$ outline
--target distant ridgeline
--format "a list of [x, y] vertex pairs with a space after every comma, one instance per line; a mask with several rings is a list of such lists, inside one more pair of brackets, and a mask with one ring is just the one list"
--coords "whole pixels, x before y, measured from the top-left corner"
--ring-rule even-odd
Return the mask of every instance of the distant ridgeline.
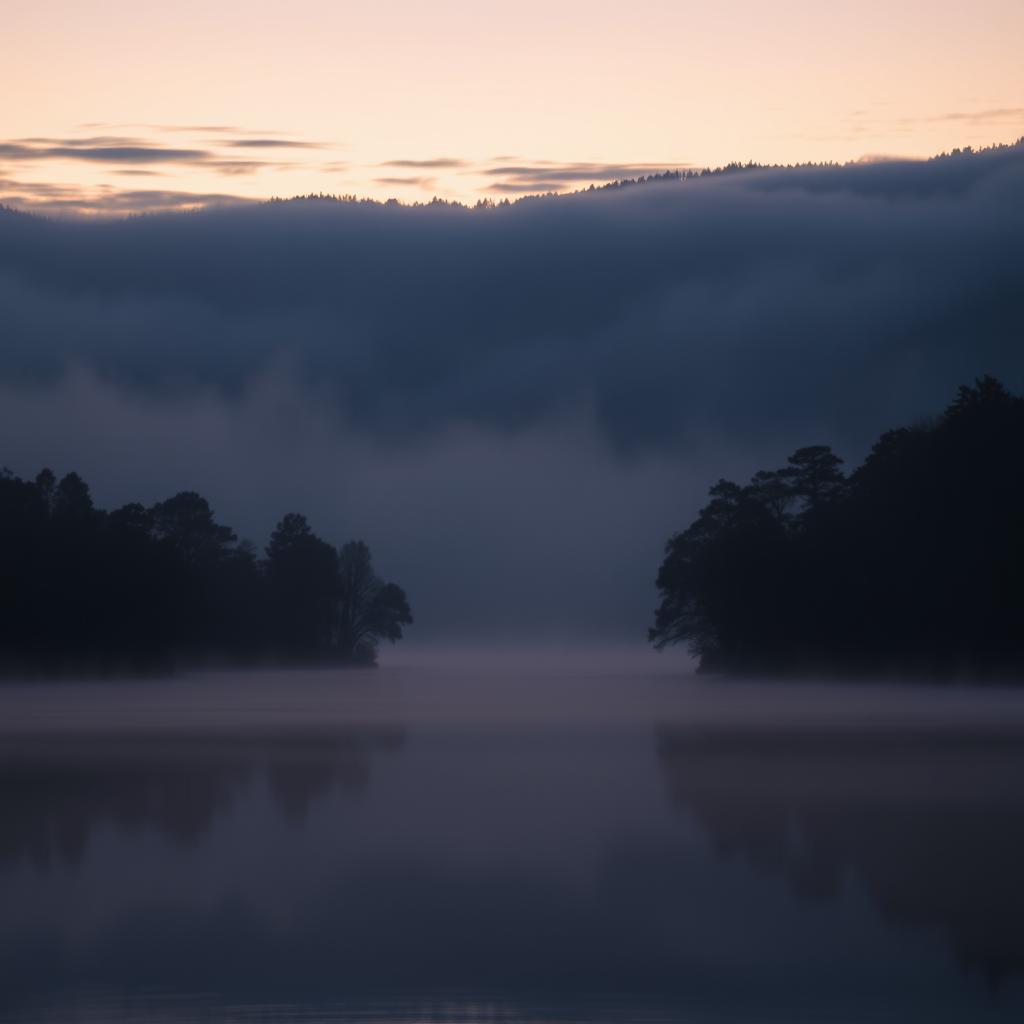
[[289, 513], [278, 524], [262, 559], [228, 527], [217, 523], [207, 501], [196, 492], [183, 492], [148, 509], [133, 503], [108, 513], [94, 508], [87, 485], [73, 472], [59, 481], [46, 469], [32, 481], [21, 480], [3, 469], [0, 484], [0, 668], [9, 671], [58, 671], [157, 668], [173, 663], [250, 663], [255, 661], [374, 663], [379, 640], [397, 641], [412, 618], [404, 590], [375, 576], [368, 547], [356, 540], [337, 550], [314, 534], [303, 516]]
[[957, 398], [936, 421], [883, 434], [861, 467], [844, 477], [839, 459], [824, 445], [799, 449], [782, 469], [758, 472], [745, 487], [721, 479], [710, 491], [710, 502], [686, 530], [670, 538], [656, 582], [663, 598], [648, 636], [657, 648], [684, 641], [705, 670], [780, 673], [811, 671], [1005, 675], [1024, 670], [1024, 399], [1009, 394], [999, 381], [988, 376], [960, 389]]

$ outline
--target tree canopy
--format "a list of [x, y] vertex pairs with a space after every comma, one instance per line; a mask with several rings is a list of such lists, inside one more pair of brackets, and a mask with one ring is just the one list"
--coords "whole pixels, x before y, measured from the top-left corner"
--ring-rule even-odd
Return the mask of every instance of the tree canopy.
[[207, 500], [194, 491], [184, 491], [150, 507], [132, 503], [109, 512], [95, 508], [88, 485], [74, 472], [59, 479], [47, 468], [33, 480], [23, 480], [3, 469], [0, 478], [0, 671], [112, 670], [165, 667], [177, 663], [323, 662], [373, 664], [380, 641], [398, 641], [413, 618], [403, 589], [376, 576], [368, 547], [354, 541], [337, 550], [315, 534], [302, 514], [289, 513], [276, 525], [263, 558], [228, 526], [218, 522]]
[[934, 674], [1011, 672], [1024, 666], [1024, 418], [1024, 402], [990, 376], [961, 389], [947, 409], [933, 421], [883, 433], [862, 465], [846, 477], [840, 459], [826, 446], [801, 447], [781, 469], [758, 472], [745, 487], [722, 479], [710, 489], [710, 500], [691, 525], [668, 540], [657, 583], [662, 599], [648, 636], [657, 648], [685, 642], [704, 669], [731, 671], [905, 671]]

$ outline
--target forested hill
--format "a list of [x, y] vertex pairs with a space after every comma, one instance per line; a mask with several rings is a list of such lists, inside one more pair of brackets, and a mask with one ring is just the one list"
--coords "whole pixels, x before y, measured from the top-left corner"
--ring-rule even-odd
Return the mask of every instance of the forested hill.
[[403, 589], [376, 576], [367, 545], [356, 540], [336, 549], [314, 534], [304, 517], [293, 512], [280, 519], [262, 559], [228, 527], [217, 522], [207, 500], [195, 492], [182, 492], [149, 508], [133, 503], [108, 513], [94, 507], [87, 484], [74, 472], [58, 480], [45, 468], [34, 480], [22, 480], [7, 471], [0, 472], [0, 668], [8, 672], [94, 671], [163, 668], [175, 664], [327, 661], [366, 664], [374, 662], [380, 640], [396, 641], [413, 618]]
[[893, 671], [943, 675], [1012, 675], [1024, 671], [1024, 399], [1009, 393], [999, 381], [989, 376], [965, 387], [935, 421], [883, 433], [862, 466], [845, 476], [840, 458], [824, 445], [795, 451], [784, 468], [758, 472], [745, 487], [722, 479], [710, 489], [710, 500], [690, 526], [670, 539], [656, 582], [663, 598], [649, 637], [657, 647], [686, 642], [704, 669], [743, 673], [817, 671], [848, 673]]

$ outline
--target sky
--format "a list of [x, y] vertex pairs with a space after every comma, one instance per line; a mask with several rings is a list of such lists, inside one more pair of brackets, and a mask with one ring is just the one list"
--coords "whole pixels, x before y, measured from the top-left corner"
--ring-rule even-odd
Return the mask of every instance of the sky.
[[0, 72], [0, 203], [54, 213], [121, 214], [322, 192], [412, 202], [438, 197], [466, 203], [575, 188], [662, 171], [752, 161], [775, 164], [927, 156], [958, 147], [1010, 142], [1024, 135], [1024, 84], [1018, 47], [1024, 35], [1024, 6], [1017, 0], [856, 0], [802, 0], [697, 2], [653, 0], [639, 8], [574, 0], [555, 5], [524, 0], [510, 8], [450, 0], [429, 4], [399, 0], [384, 6], [323, 0], [301, 3], [120, 0], [6, 0]]

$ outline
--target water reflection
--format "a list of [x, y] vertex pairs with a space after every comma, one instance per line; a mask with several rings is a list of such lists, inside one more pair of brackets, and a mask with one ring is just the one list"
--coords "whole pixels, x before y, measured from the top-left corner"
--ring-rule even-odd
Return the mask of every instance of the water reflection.
[[93, 831], [102, 824], [131, 834], [148, 830], [182, 845], [195, 844], [255, 780], [263, 776], [285, 822], [301, 827], [312, 802], [333, 788], [358, 792], [369, 784], [371, 755], [400, 745], [404, 734], [398, 729], [378, 728], [344, 732], [322, 737], [261, 738], [207, 735], [201, 738], [89, 737], [58, 741], [9, 740], [0, 744], [0, 867], [26, 860], [39, 869], [59, 862], [75, 866], [84, 858]]
[[[923, 736], [835, 732], [859, 696], [846, 695], [832, 719], [814, 710], [818, 740], [804, 718], [811, 698], [792, 693], [785, 718], [777, 689], [761, 707], [729, 690], [685, 689], [632, 675], [419, 674], [393, 679], [383, 669], [371, 679], [281, 675], [180, 686], [38, 690], [1, 696], [15, 712], [0, 717], [0, 1021], [478, 1021], [689, 1021], [715, 1022], [1014, 1021], [1024, 1019], [1019, 886], [1024, 755], [1015, 740], [991, 732], [1004, 709], [984, 710], [985, 738], [959, 728], [960, 704]], [[804, 722], [803, 729], [769, 732], [782, 720]], [[952, 948], [972, 970], [958, 971]]]
[[947, 938], [964, 968], [981, 970], [994, 985], [1011, 972], [1024, 970], [1024, 753], [1024, 743], [1014, 735], [980, 735], [835, 732], [815, 735], [763, 731], [697, 732], [662, 730], [657, 743], [659, 760], [673, 799], [706, 831], [721, 859], [742, 859], [759, 872], [784, 878], [795, 897], [808, 902], [835, 900], [852, 875], [864, 885], [885, 919], [895, 924], [937, 929]]

